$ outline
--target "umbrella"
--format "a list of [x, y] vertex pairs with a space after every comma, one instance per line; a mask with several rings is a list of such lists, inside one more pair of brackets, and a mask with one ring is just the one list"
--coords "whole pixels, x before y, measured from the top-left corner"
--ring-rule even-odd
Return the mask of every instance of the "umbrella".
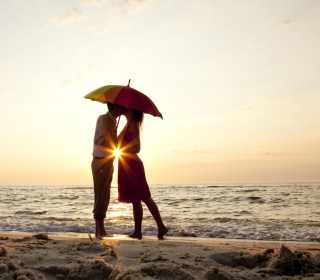
[[127, 86], [115, 85], [109, 85], [101, 87], [84, 96], [84, 98], [89, 99], [103, 103], [109, 102], [120, 105], [124, 106], [131, 109], [136, 109], [148, 114], [158, 117], [163, 118], [161, 113], [159, 111], [156, 106], [150, 98], [144, 94], [135, 89], [130, 87], [130, 79]]

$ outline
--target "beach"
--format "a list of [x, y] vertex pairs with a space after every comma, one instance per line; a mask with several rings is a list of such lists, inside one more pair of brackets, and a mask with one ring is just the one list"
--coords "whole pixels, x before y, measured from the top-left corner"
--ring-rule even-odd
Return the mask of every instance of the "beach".
[[170, 236], [161, 241], [152, 236], [145, 237], [141, 240], [135, 240], [119, 235], [102, 240], [89, 235], [75, 236], [20, 233], [16, 234], [3, 232], [0, 235], [0, 279], [66, 279], [70, 280], [89, 279], [202, 279], [206, 280], [215, 279], [320, 279], [320, 242], [314, 242], [270, 241], [252, 240], [189, 238], [178, 238]]
[[114, 236], [103, 240], [94, 237], [95, 226], [92, 217], [92, 186], [1, 186], [0, 191], [0, 207], [2, 211], [0, 218], [0, 279], [46, 279], [50, 280], [113, 279], [200, 279], [205, 280], [218, 279], [222, 280], [251, 279], [320, 279], [320, 254], [319, 183], [288, 183], [278, 184], [166, 185], [151, 185], [152, 196], [157, 202], [164, 221], [169, 230], [164, 241], [157, 240], [157, 227], [150, 213], [145, 208], [142, 230], [143, 240], [132, 240], [125, 236], [133, 231], [132, 205], [117, 202], [117, 189], [114, 185], [111, 190], [111, 199], [104, 228]]

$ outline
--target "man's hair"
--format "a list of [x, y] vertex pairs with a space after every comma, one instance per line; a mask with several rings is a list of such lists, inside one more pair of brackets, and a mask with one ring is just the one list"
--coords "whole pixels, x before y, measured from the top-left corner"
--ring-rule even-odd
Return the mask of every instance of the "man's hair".
[[112, 112], [117, 105], [110, 102], [107, 102], [107, 106], [109, 111]]

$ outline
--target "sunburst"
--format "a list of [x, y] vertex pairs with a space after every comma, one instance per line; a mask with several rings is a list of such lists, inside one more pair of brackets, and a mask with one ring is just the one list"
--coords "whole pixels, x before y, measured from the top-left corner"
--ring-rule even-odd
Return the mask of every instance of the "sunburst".
[[121, 156], [121, 150], [120, 149], [116, 149], [115, 148], [114, 153], [117, 159], [118, 158]]

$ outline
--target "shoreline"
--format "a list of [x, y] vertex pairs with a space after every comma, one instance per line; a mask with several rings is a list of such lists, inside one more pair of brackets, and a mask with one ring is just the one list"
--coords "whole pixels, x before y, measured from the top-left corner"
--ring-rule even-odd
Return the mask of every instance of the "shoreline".
[[[263, 244], [275, 244], [273, 245], [281, 244], [289, 246], [302, 246], [300, 247], [309, 246], [320, 247], [320, 241], [307, 241], [285, 240], [269, 240], [245, 239], [215, 238], [213, 237], [211, 238], [183, 236], [178, 237], [176, 236], [165, 236], [165, 241], [174, 242], [189, 242], [209, 244], [211, 243], [215, 244], [220, 242], [221, 243], [228, 243], [251, 244], [256, 244], [254, 243]], [[89, 239], [89, 233], [83, 233], [79, 234], [75, 233], [65, 234], [54, 234], [43, 232], [45, 234], [49, 237], [54, 240], [82, 240]], [[6, 232], [0, 231], [0, 235], [5, 237], [14, 238], [31, 237], [33, 235], [39, 234], [41, 233], [23, 232], [14, 231]], [[126, 235], [118, 234], [113, 234], [113, 237], [108, 237], [107, 240], [135, 240], [130, 238], [126, 237]], [[142, 241], [148, 241], [157, 240], [157, 236], [143, 236]], [[94, 237], [94, 233], [90, 233], [92, 238], [98, 239]]]
[[[44, 235], [40, 239], [33, 237], [33, 233], [0, 232], [0, 274], [13, 277], [4, 279], [14, 279], [18, 275], [29, 275], [27, 279], [70, 279], [112, 279], [116, 280], [125, 279], [143, 279], [148, 276], [152, 279], [227, 279], [320, 279], [320, 242], [274, 241], [256, 240], [179, 237], [167, 237], [161, 241], [157, 240], [156, 236], [147, 236], [140, 240], [134, 240], [124, 236], [117, 236], [103, 240], [95, 238], [91, 241], [88, 235], [75, 236], [65, 235], [47, 235], [47, 240]], [[290, 270], [299, 259], [300, 266]], [[305, 262], [305, 268], [300, 265]]]
[[[170, 236], [165, 236], [165, 241], [174, 242], [189, 242], [210, 244], [211, 243], [215, 244], [220, 242], [221, 243], [228, 243], [251, 244], [256, 244], [254, 243], [263, 244], [282, 244], [290, 246], [311, 246], [320, 247], [320, 241], [307, 241], [285, 240], [267, 240], [245, 239], [216, 238], [192, 237], [188, 236], [184, 237]], [[52, 234], [44, 232], [42, 233], [45, 234], [53, 240], [83, 240], [87, 239], [90, 240], [88, 233], [83, 233], [79, 234], [75, 233], [67, 234]], [[6, 232], [0, 231], [0, 236], [12, 238], [18, 238], [29, 237], [41, 233], [23, 232], [14, 231]], [[120, 234], [114, 234], [113, 237], [109, 237], [105, 240], [135, 240]], [[156, 240], [158, 241], [156, 236], [143, 236], [142, 241], [149, 241]], [[97, 239], [92, 232], [90, 233], [91, 237]]]

